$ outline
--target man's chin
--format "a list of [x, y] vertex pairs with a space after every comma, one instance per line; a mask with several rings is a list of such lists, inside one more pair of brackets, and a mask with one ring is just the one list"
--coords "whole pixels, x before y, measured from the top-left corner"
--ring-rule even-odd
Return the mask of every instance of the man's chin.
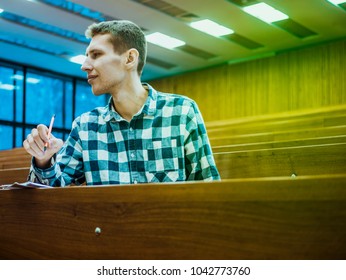
[[107, 93], [103, 91], [92, 90], [92, 91], [95, 96], [99, 96]]

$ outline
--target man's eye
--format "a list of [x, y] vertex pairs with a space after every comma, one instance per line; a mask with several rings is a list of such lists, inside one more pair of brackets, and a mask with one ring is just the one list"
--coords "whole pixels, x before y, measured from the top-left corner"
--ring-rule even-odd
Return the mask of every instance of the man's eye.
[[93, 53], [92, 55], [92, 59], [93, 57], [94, 59], [100, 56], [100, 53]]

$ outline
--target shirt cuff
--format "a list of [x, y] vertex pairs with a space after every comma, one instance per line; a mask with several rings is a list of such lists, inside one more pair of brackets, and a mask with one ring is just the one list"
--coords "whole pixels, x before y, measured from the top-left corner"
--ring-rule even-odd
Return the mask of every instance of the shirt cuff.
[[46, 169], [42, 169], [36, 166], [34, 158], [32, 158], [32, 170], [35, 174], [38, 179], [49, 179], [55, 177], [56, 172], [55, 171], [55, 157], [54, 155], [51, 159], [51, 165], [50, 167]]

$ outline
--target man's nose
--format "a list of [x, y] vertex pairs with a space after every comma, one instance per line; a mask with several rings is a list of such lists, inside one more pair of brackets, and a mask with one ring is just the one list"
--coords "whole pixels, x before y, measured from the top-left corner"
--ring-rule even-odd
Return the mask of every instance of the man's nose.
[[91, 70], [92, 68], [92, 66], [89, 61], [88, 58], [86, 58], [81, 67], [81, 70], [86, 72]]

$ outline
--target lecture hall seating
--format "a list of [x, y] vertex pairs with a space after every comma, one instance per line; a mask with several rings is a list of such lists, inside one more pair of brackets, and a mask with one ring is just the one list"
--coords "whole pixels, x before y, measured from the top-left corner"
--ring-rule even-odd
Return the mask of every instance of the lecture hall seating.
[[346, 159], [346, 105], [295, 112], [275, 114], [270, 115], [207, 123], [207, 128], [215, 160], [222, 178], [238, 178], [284, 176], [292, 176], [345, 173]]
[[[2, 226], [0, 233], [0, 258], [5, 259], [265, 259], [346, 259], [346, 227], [344, 222], [346, 217], [346, 177], [345, 108], [323, 109], [319, 111], [300, 113], [295, 116], [282, 114], [214, 123], [207, 126], [216, 162], [223, 180], [219, 182], [196, 182], [165, 184], [147, 184], [128, 187], [124, 186], [80, 187], [22, 190], [0, 190], [0, 222]], [[0, 184], [26, 181], [31, 158], [22, 148], [0, 152]]]
[[[210, 122], [206, 124], [216, 163], [223, 179], [258, 177], [292, 176], [345, 173], [346, 159], [346, 105], [341, 105], [325, 108], [273, 114], [262, 116], [250, 117], [214, 122]], [[26, 181], [31, 158], [22, 147], [11, 150], [0, 151], [0, 184], [7, 184], [17, 181]]]
[[43, 189], [0, 190], [0, 259], [74, 259], [79, 260], [88, 259], [176, 260], [194, 259], [259, 260], [291, 259], [296, 260], [342, 260], [346, 258], [346, 175], [323, 175], [292, 178], [257, 178], [226, 180], [219, 182], [201, 182], [92, 187], [78, 187]]

